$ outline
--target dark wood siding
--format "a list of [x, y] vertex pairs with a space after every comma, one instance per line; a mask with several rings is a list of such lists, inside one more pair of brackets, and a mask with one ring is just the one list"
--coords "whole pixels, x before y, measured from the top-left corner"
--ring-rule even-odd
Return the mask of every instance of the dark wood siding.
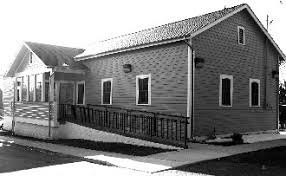
[[[267, 72], [267, 89], [265, 89], [265, 72], [264, 68], [265, 48], [265, 36], [245, 9], [237, 14], [195, 37], [193, 41], [196, 57], [204, 58], [203, 68], [196, 69], [195, 82], [195, 135], [199, 136], [203, 135], [207, 135], [211, 133], [215, 130], [217, 134], [239, 132], [246, 132], [272, 130], [276, 128], [276, 105], [277, 80], [272, 78], [271, 71], [277, 69], [277, 61], [278, 53], [270, 44], [268, 47]], [[219, 107], [219, 84], [220, 74], [233, 75], [233, 103], [232, 107]], [[249, 78], [259, 79], [261, 84], [261, 92], [260, 96], [261, 102], [261, 107], [257, 108], [249, 107]], [[237, 26], [241, 26], [245, 28], [245, 34], [246, 44], [242, 45], [238, 44], [237, 37]], [[265, 93], [266, 95], [266, 103], [265, 100]]]
[[[138, 109], [165, 112], [173, 114], [181, 114], [186, 115], [187, 105], [187, 45], [181, 41], [176, 43], [142, 49], [134, 51], [121, 53], [99, 58], [92, 59], [82, 62], [91, 69], [90, 70], [86, 77], [86, 103], [91, 104], [101, 104], [101, 79], [108, 78], [113, 78], [113, 91], [112, 106], [121, 106], [127, 108], [134, 108]], [[136, 106], [136, 75], [141, 75], [143, 74], [151, 74], [151, 106]], [[123, 64], [132, 64], [132, 71], [129, 73], [124, 73], [123, 68]]]

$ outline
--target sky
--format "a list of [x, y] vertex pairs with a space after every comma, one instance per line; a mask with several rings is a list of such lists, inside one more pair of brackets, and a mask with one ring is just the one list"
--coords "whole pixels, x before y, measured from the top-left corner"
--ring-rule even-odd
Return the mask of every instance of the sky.
[[264, 26], [266, 26], [266, 16], [269, 15], [269, 21], [272, 21], [269, 27], [269, 32], [285, 54], [286, 52], [286, 18], [286, 4], [286, 0], [224, 0], [125, 0], [61, 0], [4, 0], [0, 2], [0, 50], [1, 54], [0, 61], [0, 74], [5, 72], [14, 59], [21, 46], [24, 41], [29, 41], [74, 47], [85, 48], [98, 41], [110, 38], [148, 28], [184, 19], [222, 9], [225, 7], [231, 7], [243, 3], [247, 3], [252, 9]]

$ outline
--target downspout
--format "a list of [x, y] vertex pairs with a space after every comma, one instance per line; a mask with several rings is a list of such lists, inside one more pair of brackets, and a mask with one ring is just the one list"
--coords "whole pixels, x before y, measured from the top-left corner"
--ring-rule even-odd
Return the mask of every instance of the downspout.
[[192, 38], [187, 39], [187, 38], [183, 41], [187, 44], [188, 48], [188, 76], [187, 95], [187, 117], [190, 117], [189, 122], [191, 125], [189, 129], [188, 127], [188, 138], [193, 139], [194, 135], [194, 77], [195, 73], [194, 60], [194, 50], [192, 46]]

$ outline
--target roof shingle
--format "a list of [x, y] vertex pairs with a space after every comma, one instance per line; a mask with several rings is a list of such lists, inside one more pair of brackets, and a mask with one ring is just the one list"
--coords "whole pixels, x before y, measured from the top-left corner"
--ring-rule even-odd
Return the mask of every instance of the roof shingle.
[[186, 19], [181, 21], [170, 23], [156, 27], [147, 29], [137, 32], [113, 38], [107, 40], [101, 41], [93, 45], [88, 48], [81, 54], [76, 57], [79, 58], [105, 53], [115, 51], [148, 44], [159, 42], [167, 40], [174, 39], [186, 36], [195, 32], [223, 17], [232, 12], [245, 5], [246, 4], [242, 4], [229, 8], [225, 8], [221, 10], [195, 17]]

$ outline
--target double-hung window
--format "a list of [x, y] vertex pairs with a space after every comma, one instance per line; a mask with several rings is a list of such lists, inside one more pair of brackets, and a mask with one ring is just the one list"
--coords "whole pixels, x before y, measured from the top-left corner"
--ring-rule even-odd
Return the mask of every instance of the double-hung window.
[[238, 38], [238, 44], [245, 45], [245, 28], [241, 26], [239, 26], [238, 25], [237, 30], [238, 36], [237, 34]]
[[77, 82], [76, 89], [76, 103], [79, 105], [84, 105], [85, 103], [85, 82], [83, 81], [79, 82]]
[[252, 107], [259, 107], [260, 105], [260, 80], [258, 79], [251, 79], [250, 77], [249, 82], [249, 106]]
[[105, 78], [107, 79], [102, 79], [101, 84], [101, 101], [103, 105], [111, 105], [112, 103], [112, 87], [113, 79], [111, 78]]
[[231, 75], [220, 75], [220, 79], [219, 94], [219, 105], [225, 107], [230, 107], [232, 106], [233, 88], [233, 76]]
[[139, 105], [151, 105], [151, 74], [147, 74], [149, 75], [140, 75], [136, 76], [136, 104]]

